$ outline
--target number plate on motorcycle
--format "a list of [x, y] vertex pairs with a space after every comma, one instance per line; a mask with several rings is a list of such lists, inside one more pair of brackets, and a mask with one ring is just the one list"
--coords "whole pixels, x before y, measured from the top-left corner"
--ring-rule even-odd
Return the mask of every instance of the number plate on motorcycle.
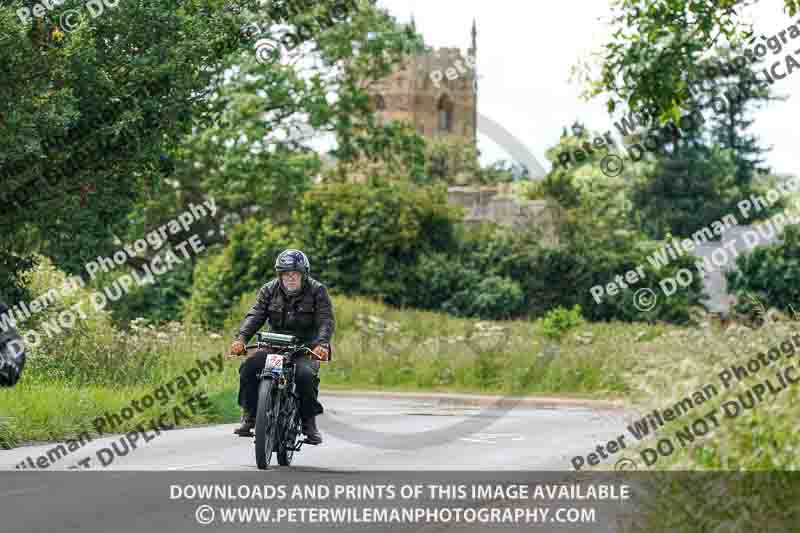
[[267, 359], [267, 368], [270, 370], [282, 370], [283, 364], [283, 356], [279, 354], [268, 354]]

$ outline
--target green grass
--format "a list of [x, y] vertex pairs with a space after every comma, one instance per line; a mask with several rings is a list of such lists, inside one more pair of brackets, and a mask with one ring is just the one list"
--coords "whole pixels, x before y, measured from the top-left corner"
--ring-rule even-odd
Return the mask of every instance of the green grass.
[[[556, 346], [544, 339], [542, 323], [522, 321], [482, 323], [424, 311], [392, 309], [366, 299], [333, 297], [337, 320], [333, 361], [322, 365], [322, 390], [413, 391], [557, 396], [579, 398], [624, 398], [642, 413], [671, 406], [703, 385], [718, 382], [718, 372], [734, 363], [744, 364], [761, 350], [797, 332], [797, 321], [768, 322], [760, 330], [738, 326], [725, 332], [707, 322], [693, 329], [659, 324], [585, 323], [568, 330]], [[105, 313], [94, 313], [76, 329], [32, 351], [22, 380], [14, 390], [0, 390], [0, 447], [70, 438], [91, 429], [94, 417], [117, 411], [192, 368], [198, 358], [212, 358], [227, 350], [230, 338], [250, 305], [251, 295], [234, 308], [223, 332], [205, 332], [191, 324], [170, 323], [157, 328], [135, 323], [131, 332], [117, 331]], [[796, 489], [773, 471], [798, 469], [800, 388], [793, 387], [734, 420], [721, 419], [720, 427], [653, 465], [652, 470], [766, 470], [774, 473], [745, 481], [720, 477], [692, 478], [690, 491], [676, 477], [655, 487], [662, 495], [642, 518], [644, 525], [627, 531], [707, 531], [724, 524], [723, 531], [757, 531], [762, 523], [758, 513], [737, 512], [745, 507], [768, 512], [781, 531], [790, 531], [799, 521]], [[192, 392], [205, 391], [211, 406], [186, 420], [184, 425], [235, 422], [238, 418], [238, 360], [226, 361], [224, 371], [204, 377]], [[720, 396], [657, 431], [668, 436], [743, 389], [733, 389], [725, 396]], [[164, 406], [157, 406], [115, 429], [122, 433], [174, 406], [179, 398]], [[705, 521], [685, 520], [674, 509], [694, 509]], [[652, 440], [627, 450], [625, 455], [640, 462], [640, 448], [653, 446]], [[744, 383], [748, 386], [775, 374], [767, 369]], [[492, 328], [502, 328], [494, 338], [486, 333]]]
[[[719, 371], [734, 360], [731, 346], [746, 360], [771, 338], [788, 335], [791, 322], [775, 323], [758, 330], [739, 328], [724, 335], [714, 327], [686, 328], [661, 324], [585, 323], [568, 330], [557, 345], [545, 338], [541, 321], [480, 322], [424, 311], [390, 308], [368, 299], [334, 296], [336, 323], [333, 361], [321, 365], [322, 390], [339, 390], [475, 393], [497, 395], [543, 395], [579, 398], [624, 398], [643, 413], [673, 405], [688, 392], [714, 380]], [[207, 332], [190, 323], [171, 323], [155, 328], [136, 321], [129, 332], [117, 331], [103, 311], [94, 313], [78, 327], [32, 351], [23, 379], [15, 389], [0, 391], [0, 445], [11, 446], [23, 442], [54, 440], [75, 436], [106, 412], [117, 411], [195, 365], [197, 358], [210, 358], [227, 351], [230, 339], [251, 304], [252, 294], [232, 310], [223, 332]], [[729, 422], [707, 438], [658, 462], [654, 468], [673, 469], [761, 468], [766, 469], [797, 468], [796, 454], [787, 452], [798, 446], [796, 390], [771, 405], [762, 405], [752, 413]], [[206, 392], [212, 407], [192, 417], [187, 424], [234, 422], [238, 419], [238, 361], [225, 361], [225, 372], [204, 378], [196, 390]], [[131, 430], [141, 420], [161, 414], [155, 406], [153, 410], [129, 421], [119, 430]], [[53, 271], [45, 271], [48, 278], [35, 280], [41, 290], [56, 282]]]
[[[336, 324], [333, 361], [321, 365], [322, 390], [430, 391], [506, 395], [558, 395], [589, 398], [618, 397], [626, 392], [619, 338], [630, 339], [637, 326], [590, 324], [568, 333], [557, 346], [543, 337], [540, 324], [523, 321], [484, 323], [429, 312], [393, 309], [367, 299], [334, 297]], [[115, 413], [193, 367], [198, 359], [212, 358], [227, 351], [230, 339], [252, 302], [245, 298], [232, 312], [223, 332], [207, 332], [192, 324], [172, 322], [155, 328], [135, 320], [127, 332], [116, 329], [105, 311], [90, 311], [89, 318], [64, 334], [30, 350], [24, 377], [15, 389], [0, 391], [0, 440], [0, 446], [73, 438], [84, 431], [93, 432], [92, 420], [107, 413]], [[192, 392], [205, 391], [212, 407], [193, 416], [185, 424], [237, 422], [238, 360], [226, 360], [224, 373], [205, 377]], [[156, 406], [113, 429], [118, 432], [132, 431], [136, 425], [158, 416], [175, 405], [176, 400], [164, 406]], [[61, 282], [62, 274], [45, 266], [34, 277], [33, 286], [40, 293]], [[41, 328], [40, 323], [88, 294], [77, 293], [21, 327], [22, 331]], [[584, 346], [576, 338], [574, 333], [592, 333], [597, 341]]]

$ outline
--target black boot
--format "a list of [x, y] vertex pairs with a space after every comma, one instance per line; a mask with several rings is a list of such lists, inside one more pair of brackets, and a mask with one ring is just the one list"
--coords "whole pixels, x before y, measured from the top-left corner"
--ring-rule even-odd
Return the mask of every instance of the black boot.
[[306, 444], [317, 445], [322, 443], [322, 437], [316, 426], [315, 417], [311, 417], [308, 419], [302, 421], [302, 431], [306, 438]]
[[255, 426], [256, 418], [245, 411], [242, 416], [242, 425], [233, 432], [242, 437], [250, 437], [254, 436], [252, 430]]

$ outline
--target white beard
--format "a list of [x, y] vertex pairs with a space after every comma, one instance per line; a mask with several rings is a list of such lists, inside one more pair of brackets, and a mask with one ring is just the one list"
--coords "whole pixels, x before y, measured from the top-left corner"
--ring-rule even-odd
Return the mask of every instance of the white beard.
[[281, 284], [285, 293], [289, 296], [294, 296], [300, 293], [303, 287], [301, 282], [297, 289], [293, 291], [291, 290], [281, 281]]

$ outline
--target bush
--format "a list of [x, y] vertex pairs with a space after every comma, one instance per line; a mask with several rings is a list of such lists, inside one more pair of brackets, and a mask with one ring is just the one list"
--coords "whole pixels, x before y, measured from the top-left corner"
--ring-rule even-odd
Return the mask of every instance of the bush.
[[542, 331], [545, 336], [554, 340], [560, 340], [566, 332], [583, 324], [584, 321], [581, 315], [581, 309], [580, 305], [575, 305], [572, 309], [568, 310], [560, 306], [552, 310], [546, 314], [542, 321]]
[[135, 285], [125, 297], [110, 303], [110, 307], [114, 321], [119, 324], [126, 324], [139, 317], [146, 319], [149, 323], [156, 324], [181, 320], [185, 300], [191, 296], [193, 283], [193, 264], [187, 260], [184, 264], [156, 278], [156, 284], [141, 286]]
[[[580, 304], [585, 319], [594, 320], [648, 321], [661, 320], [676, 323], [687, 323], [690, 319], [690, 307], [699, 305], [702, 295], [702, 278], [696, 274], [688, 287], [681, 288], [668, 298], [658, 298], [657, 304], [650, 311], [643, 311], [633, 302], [636, 291], [649, 288], [657, 295], [662, 294], [658, 282], [665, 277], [673, 277], [679, 269], [684, 268], [694, 271], [694, 259], [689, 256], [682, 256], [657, 271], [647, 260], [648, 250], [631, 247], [615, 249], [588, 245], [584, 246], [566, 246], [555, 249], [547, 249], [534, 258], [524, 285], [530, 299], [529, 312], [532, 316], [541, 316], [547, 311], [560, 305], [568, 307]], [[618, 275], [622, 275], [642, 265], [645, 276], [643, 280], [614, 296], [605, 295], [599, 305], [589, 291], [595, 285], [605, 285]]]
[[407, 183], [393, 182], [371, 187], [357, 184], [332, 184], [307, 192], [298, 208], [297, 231], [305, 248], [312, 254], [321, 280], [333, 290], [346, 293], [374, 296], [394, 305], [413, 305], [416, 296], [411, 283], [420, 257], [424, 254], [451, 250], [454, 246], [454, 226], [461, 219], [460, 208], [449, 205], [445, 187], [418, 187]]
[[632, 201], [640, 215], [642, 227], [651, 238], [662, 239], [669, 233], [679, 236], [689, 236], [694, 232], [729, 213], [736, 211], [735, 202], [743, 196], [734, 179], [735, 167], [731, 153], [717, 149], [708, 151], [697, 148], [683, 155], [686, 159], [664, 159], [659, 161], [654, 170], [635, 186]]
[[[299, 242], [290, 238], [289, 230], [284, 227], [276, 227], [269, 222], [252, 218], [236, 226], [231, 234], [229, 243], [222, 252], [200, 260], [195, 268], [191, 299], [187, 301], [185, 309], [186, 315], [191, 321], [215, 328], [220, 328], [229, 312], [242, 295], [256, 290], [274, 277], [274, 260], [283, 249], [298, 247]], [[312, 276], [315, 266], [312, 261]]]
[[565, 208], [573, 208], [579, 205], [581, 198], [581, 193], [580, 188], [576, 185], [571, 172], [565, 171], [562, 167], [558, 167], [549, 173], [541, 181], [534, 181], [529, 184], [524, 194], [527, 199], [534, 200], [542, 200], [552, 198], [560, 205]]
[[[652, 243], [649, 247], [632, 245], [630, 238], [609, 238], [598, 240], [584, 234], [557, 247], [543, 247], [536, 231], [511, 231], [480, 228], [460, 236], [457, 249], [449, 253], [427, 254], [421, 257], [414, 282], [414, 299], [407, 304], [427, 309], [447, 311], [458, 315], [497, 319], [511, 316], [537, 318], [560, 306], [571, 307], [579, 304], [586, 319], [593, 320], [650, 321], [659, 320], [682, 324], [690, 320], [690, 308], [699, 304], [702, 293], [702, 280], [696, 275], [689, 287], [681, 289], [668, 298], [661, 298], [651, 311], [641, 312], [633, 302], [635, 291], [641, 288], [649, 288], [659, 295], [658, 281], [667, 276], [673, 277], [680, 268], [694, 269], [694, 258], [683, 256], [657, 271], [647, 260], [647, 255], [662, 243]], [[606, 296], [599, 305], [589, 292], [592, 286], [605, 284], [639, 265], [643, 266], [646, 278], [617, 296]]]
[[413, 305], [422, 309], [435, 310], [440, 310], [445, 302], [449, 300], [456, 294], [470, 287], [475, 287], [480, 281], [479, 273], [465, 266], [457, 255], [445, 253], [423, 254], [419, 259], [417, 267], [413, 273], [414, 277], [413, 284], [415, 288]]
[[788, 226], [783, 235], [783, 243], [759, 247], [748, 254], [739, 256], [736, 261], [737, 269], [726, 273], [729, 290], [739, 296], [750, 293], [755, 295], [768, 306], [784, 310], [797, 309], [800, 301], [800, 228], [796, 226]]
[[[27, 383], [68, 383], [75, 386], [94, 385], [122, 386], [151, 383], [179, 363], [176, 353], [193, 354], [191, 343], [204, 338], [205, 332], [175, 323], [167, 324], [160, 329], [142, 325], [143, 320], [134, 320], [129, 331], [121, 331], [115, 327], [109, 309], [96, 308], [91, 297], [91, 287], [75, 287], [69, 291], [63, 290], [67, 276], [55, 268], [49, 260], [42, 258], [39, 265], [30, 275], [29, 289], [34, 297], [40, 298], [48, 294], [46, 307], [24, 320], [19, 320], [18, 329], [26, 341], [28, 358], [23, 379]], [[59, 318], [61, 314], [79, 303], [80, 313], [72, 312], [77, 319], [68, 327], [69, 322]]]
[[524, 314], [524, 306], [525, 300], [520, 284], [506, 277], [494, 276], [487, 276], [474, 285], [456, 293], [442, 305], [442, 309], [456, 316], [477, 317], [484, 319], [508, 319]]

